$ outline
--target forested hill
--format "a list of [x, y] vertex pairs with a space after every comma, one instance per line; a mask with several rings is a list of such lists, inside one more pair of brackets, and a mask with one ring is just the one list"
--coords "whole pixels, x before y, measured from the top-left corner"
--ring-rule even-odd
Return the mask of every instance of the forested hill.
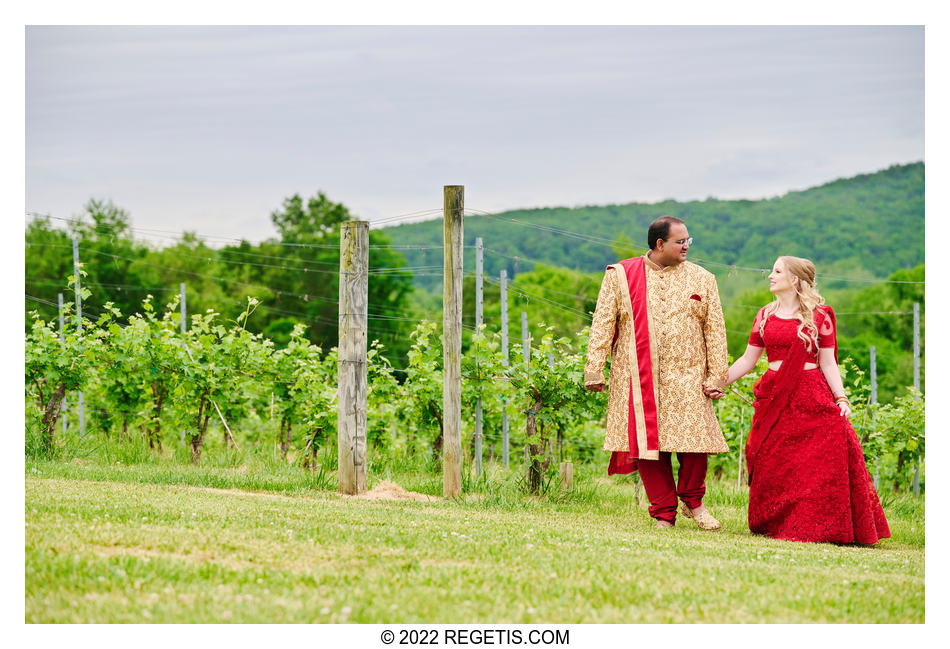
[[[731, 265], [769, 267], [778, 255], [787, 254], [811, 258], [825, 274], [852, 277], [884, 277], [896, 270], [924, 262], [924, 163], [893, 166], [878, 172], [837, 180], [820, 186], [764, 200], [736, 200], [670, 201], [616, 205], [514, 210], [491, 215], [465, 214], [465, 243], [472, 246], [476, 237], [481, 237], [489, 253], [485, 255], [485, 272], [495, 277], [503, 266], [510, 272], [530, 270], [532, 261], [593, 272], [616, 260], [614, 241], [625, 240], [634, 254], [644, 251], [647, 225], [659, 215], [670, 214], [683, 218], [695, 240], [690, 257]], [[394, 244], [442, 245], [442, 219], [387, 228]], [[404, 251], [410, 267], [441, 264], [441, 250]], [[416, 284], [431, 288], [442, 280], [419, 273]], [[544, 229], [554, 228], [583, 234], [583, 239]], [[475, 255], [466, 253], [466, 268], [472, 267]]]

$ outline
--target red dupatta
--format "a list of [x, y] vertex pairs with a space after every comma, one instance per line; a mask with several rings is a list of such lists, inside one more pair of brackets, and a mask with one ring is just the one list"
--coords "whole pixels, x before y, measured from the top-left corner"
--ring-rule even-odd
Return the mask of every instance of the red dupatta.
[[628, 400], [628, 430], [629, 452], [612, 452], [608, 467], [608, 476], [617, 473], [626, 474], [637, 470], [637, 459], [655, 459], [658, 453], [659, 441], [656, 404], [646, 292], [646, 277], [644, 256], [621, 261], [612, 267], [619, 271], [624, 270], [625, 286], [630, 303], [633, 334], [630, 351], [631, 369], [630, 390]]
[[[745, 450], [749, 484], [752, 483], [755, 458], [759, 449], [770, 433], [788, 405], [790, 399], [802, 376], [808, 355], [804, 342], [790, 347], [788, 358], [784, 359], [781, 366], [774, 377], [769, 381], [765, 381], [765, 375], [758, 380], [753, 388], [756, 406], [752, 424]], [[836, 318], [830, 306], [822, 305], [815, 309], [826, 317], [818, 326], [819, 331], [824, 333], [827, 323], [831, 325], [830, 333], [836, 333]], [[835, 335], [834, 356], [837, 363], [838, 351]]]

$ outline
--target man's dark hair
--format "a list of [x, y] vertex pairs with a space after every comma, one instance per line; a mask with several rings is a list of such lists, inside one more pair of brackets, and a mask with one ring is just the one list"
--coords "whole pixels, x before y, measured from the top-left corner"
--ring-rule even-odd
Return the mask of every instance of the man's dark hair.
[[666, 240], [669, 233], [670, 228], [672, 224], [685, 224], [684, 221], [676, 217], [668, 215], [664, 215], [655, 220], [649, 227], [648, 232], [648, 245], [650, 250], [653, 250], [660, 239]]

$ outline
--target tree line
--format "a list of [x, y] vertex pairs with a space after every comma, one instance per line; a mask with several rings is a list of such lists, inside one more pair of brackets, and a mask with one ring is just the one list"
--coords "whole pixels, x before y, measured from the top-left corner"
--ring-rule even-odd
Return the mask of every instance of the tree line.
[[[248, 330], [265, 335], [277, 348], [289, 344], [295, 327], [302, 323], [306, 340], [326, 350], [337, 344], [339, 224], [354, 217], [347, 208], [319, 192], [313, 197], [290, 196], [269, 217], [279, 236], [257, 243], [241, 241], [217, 247], [188, 231], [164, 247], [140, 241], [125, 210], [107, 201], [89, 200], [80, 216], [63, 227], [46, 216], [36, 216], [26, 226], [26, 312], [36, 309], [46, 321], [56, 320], [56, 293], [65, 291], [67, 277], [73, 274], [71, 239], [77, 238], [90, 296], [83, 305], [93, 314], [110, 302], [124, 314], [137, 313], [149, 293], [164, 303], [185, 281], [188, 314], [202, 314], [211, 309], [233, 322], [245, 308], [247, 295], [260, 301]], [[820, 290], [840, 314], [838, 336], [843, 355], [850, 355], [866, 372], [869, 368], [868, 347], [877, 348], [880, 400], [890, 401], [912, 383], [913, 303], [920, 303], [923, 330], [924, 288], [924, 264], [894, 270], [886, 277], [894, 283], [843, 282], [823, 276], [871, 279], [885, 269], [922, 257], [922, 164], [906, 165], [761, 202], [728, 202], [745, 218], [767, 208], [782, 225], [736, 227], [740, 217], [722, 212], [714, 219], [733, 226], [713, 228], [704, 212], [683, 213], [697, 241], [708, 241], [707, 235], [743, 232], [772, 237], [752, 259], [723, 244], [720, 259], [769, 267], [778, 252], [807, 255], [818, 263]], [[560, 336], [572, 336], [590, 322], [605, 264], [644, 251], [608, 228], [601, 233], [614, 237], [609, 243], [585, 241], [484, 216], [466, 218], [466, 238], [473, 244], [480, 231], [486, 236], [484, 317], [490, 332], [500, 329], [499, 270], [509, 269], [509, 331], [513, 345], [521, 335], [521, 311], [527, 312], [529, 324], [546, 323]], [[441, 320], [441, 292], [428, 291], [423, 282], [441, 282], [440, 273], [414, 273], [411, 267], [441, 265], [441, 226], [427, 223], [370, 231], [369, 340], [378, 340], [396, 369], [407, 368], [411, 333], [419, 320]], [[763, 274], [719, 265], [706, 265], [718, 276], [732, 356], [741, 354], [755, 310], [771, 299]], [[920, 207], [920, 224], [879, 232], [873, 228], [837, 230], [834, 224], [848, 220], [829, 209], [825, 226], [806, 226], [782, 216], [787, 208], [810, 214], [837, 201], [889, 216], [892, 223], [915, 224]], [[469, 348], [475, 324], [475, 280], [470, 272], [464, 280], [463, 347]], [[837, 241], [837, 256], [822, 257], [802, 247], [805, 240]], [[620, 215], [619, 206], [559, 211], [570, 214], [592, 211]], [[644, 223], [672, 205], [657, 204], [638, 217]], [[560, 266], [524, 256], [525, 250], [568, 263]], [[599, 261], [590, 270], [576, 269], [596, 248]], [[406, 233], [436, 228], [437, 235], [407, 240]], [[505, 231], [493, 234], [478, 230], [487, 224], [505, 226]], [[586, 223], [569, 227], [594, 235], [598, 230]], [[699, 256], [707, 244], [695, 245], [690, 257]], [[535, 210], [530, 215], [555, 214], [560, 210]], [[408, 243], [426, 246], [424, 250], [404, 249]], [[466, 265], [473, 264], [474, 254], [466, 250]], [[888, 247], [876, 248], [886, 238]]]
[[[498, 255], [486, 254], [486, 272], [496, 277], [503, 267], [510, 276], [532, 269], [535, 263], [596, 273], [615, 261], [618, 246], [624, 258], [645, 252], [647, 226], [660, 215], [669, 214], [684, 219], [695, 242], [690, 256], [726, 265], [769, 267], [779, 253], [810, 258], [826, 275], [865, 279], [883, 277], [900, 269], [924, 263], [924, 163], [900, 165], [763, 200], [722, 200], [711, 197], [700, 201], [664, 201], [649, 203], [513, 210], [487, 215], [473, 209], [465, 218], [465, 245], [473, 245], [477, 236]], [[385, 229], [395, 243], [419, 246], [441, 245], [441, 225], [439, 220], [393, 226]], [[406, 250], [406, 259], [411, 266], [441, 262], [440, 250]], [[418, 277], [415, 284], [431, 291], [438, 287], [438, 278]], [[558, 230], [583, 234], [582, 238], [567, 236]], [[465, 268], [474, 267], [468, 259]]]

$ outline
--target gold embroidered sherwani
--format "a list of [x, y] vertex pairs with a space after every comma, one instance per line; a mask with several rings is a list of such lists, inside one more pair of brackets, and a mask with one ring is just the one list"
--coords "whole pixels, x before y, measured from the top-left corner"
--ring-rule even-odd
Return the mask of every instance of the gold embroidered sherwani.
[[[647, 312], [649, 316], [650, 350], [657, 408], [659, 452], [717, 453], [729, 451], [716, 417], [712, 401], [703, 394], [703, 386], [724, 390], [728, 369], [726, 332], [715, 275], [689, 261], [663, 268], [645, 258]], [[637, 381], [637, 372], [630, 350], [630, 339], [633, 334], [632, 311], [623, 266], [608, 266], [601, 288], [591, 328], [585, 372], [585, 385], [605, 383], [604, 371], [607, 355], [611, 353], [607, 426], [604, 451], [629, 451], [628, 422], [631, 375]]]

